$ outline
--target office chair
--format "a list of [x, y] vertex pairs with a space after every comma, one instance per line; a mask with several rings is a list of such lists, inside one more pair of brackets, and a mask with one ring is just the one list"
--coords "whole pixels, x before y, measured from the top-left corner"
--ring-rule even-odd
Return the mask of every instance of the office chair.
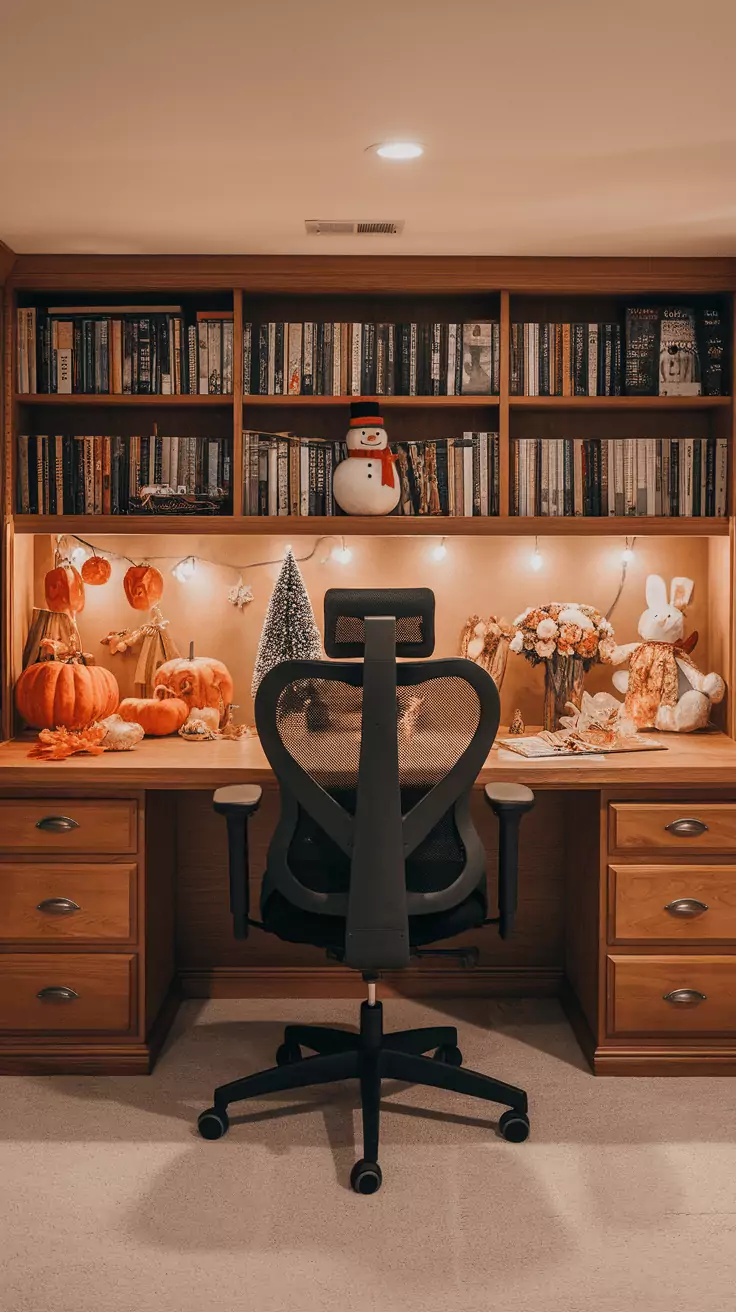
[[334, 661], [289, 661], [276, 666], [262, 679], [255, 701], [256, 724], [262, 745], [281, 787], [281, 813], [271, 842], [262, 889], [260, 924], [249, 918], [247, 822], [258, 806], [262, 792], [257, 786], [226, 786], [215, 793], [214, 806], [227, 821], [231, 904], [236, 938], [245, 938], [252, 923], [289, 942], [325, 947], [329, 956], [362, 973], [369, 995], [360, 1008], [360, 1033], [300, 1024], [288, 1025], [273, 1068], [217, 1087], [212, 1107], [201, 1114], [197, 1125], [203, 1138], [218, 1139], [227, 1132], [229, 1104], [269, 1093], [354, 1078], [360, 1081], [363, 1122], [363, 1156], [352, 1169], [351, 1184], [358, 1193], [375, 1193], [383, 1181], [378, 1160], [380, 1084], [385, 1078], [447, 1089], [507, 1106], [498, 1126], [504, 1139], [519, 1143], [528, 1137], [527, 1095], [520, 1089], [463, 1067], [455, 1027], [442, 1026], [384, 1034], [382, 1005], [374, 996], [380, 972], [401, 969], [432, 944], [486, 924], [497, 924], [504, 939], [512, 932], [516, 910], [518, 832], [521, 815], [534, 804], [532, 791], [515, 785], [488, 785], [484, 795], [500, 821], [499, 917], [488, 921], [483, 847], [469, 815], [470, 791], [494, 741], [501, 709], [496, 685], [484, 669], [466, 659], [420, 660], [434, 650], [434, 594], [429, 590], [332, 590], [325, 595], [325, 651]]

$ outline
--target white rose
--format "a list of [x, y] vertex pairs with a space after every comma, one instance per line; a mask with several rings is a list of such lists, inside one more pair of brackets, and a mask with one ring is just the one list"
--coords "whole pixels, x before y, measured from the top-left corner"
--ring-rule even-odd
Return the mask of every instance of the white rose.
[[524, 641], [522, 632], [518, 631], [514, 636], [510, 643], [509, 650], [517, 654], [523, 652]]
[[569, 624], [576, 625], [584, 631], [591, 631], [594, 627], [592, 622], [579, 608], [574, 605], [568, 605], [560, 614], [558, 618], [560, 624]]
[[558, 627], [554, 620], [548, 617], [541, 620], [537, 626], [536, 632], [539, 638], [543, 640], [547, 640], [556, 637], [558, 631]]
[[535, 651], [540, 658], [549, 658], [554, 654], [555, 648], [555, 643], [554, 639], [546, 641], [539, 641], [535, 643]]

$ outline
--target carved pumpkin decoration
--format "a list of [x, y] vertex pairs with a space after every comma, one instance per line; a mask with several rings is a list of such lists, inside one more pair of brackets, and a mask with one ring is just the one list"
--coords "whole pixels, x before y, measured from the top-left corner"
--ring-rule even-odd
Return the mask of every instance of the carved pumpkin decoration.
[[124, 721], [140, 724], [147, 736], [163, 736], [174, 733], [182, 726], [189, 714], [189, 707], [169, 689], [163, 686], [159, 686], [155, 689], [153, 698], [126, 698], [119, 704], [118, 713]]
[[148, 610], [162, 597], [164, 580], [160, 572], [155, 567], [145, 564], [131, 566], [124, 575], [123, 583], [126, 596], [131, 607], [137, 610]]
[[83, 581], [77, 569], [68, 561], [64, 561], [46, 573], [44, 582], [46, 607], [51, 612], [77, 614], [84, 609], [85, 598]]
[[227, 705], [232, 702], [234, 687], [232, 678], [227, 668], [222, 662], [210, 657], [194, 657], [192, 643], [189, 658], [180, 657], [164, 662], [157, 671], [154, 680], [155, 686], [162, 685], [170, 687], [174, 693], [184, 701], [190, 709], [212, 707], [218, 710], [220, 726], [225, 723]]
[[108, 716], [116, 710], [119, 698], [118, 684], [113, 674], [105, 668], [82, 663], [76, 656], [68, 660], [48, 660], [35, 663], [25, 669], [16, 683], [15, 694], [16, 707], [26, 724], [36, 729], [54, 729], [60, 727], [75, 730], [81, 729]]
[[108, 559], [93, 554], [82, 564], [81, 577], [86, 584], [98, 586], [108, 582], [111, 575], [111, 565]]

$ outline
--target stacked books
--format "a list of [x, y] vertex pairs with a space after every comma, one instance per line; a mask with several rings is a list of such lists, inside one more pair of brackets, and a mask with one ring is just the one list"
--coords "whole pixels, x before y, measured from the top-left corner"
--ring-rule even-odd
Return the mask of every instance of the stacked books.
[[99, 514], [110, 515], [131, 513], [139, 508], [135, 503], [147, 487], [168, 488], [174, 493], [226, 498], [229, 494], [231, 478], [230, 442], [224, 438], [157, 436], [117, 436], [23, 435], [18, 438], [17, 483], [17, 507], [19, 513], [62, 515]]
[[684, 516], [721, 517], [727, 514], [727, 438], [696, 439], [519, 439], [513, 443], [513, 514], [523, 516]]
[[[497, 433], [466, 433], [461, 437], [393, 444], [402, 493], [395, 514], [416, 515], [486, 516], [499, 514], [499, 441]], [[333, 472], [339, 461], [348, 457], [346, 443], [244, 432], [244, 514], [249, 515], [341, 515], [333, 496]]]
[[233, 392], [233, 312], [200, 311], [186, 318], [181, 306], [63, 306], [46, 309], [22, 308], [17, 309], [17, 388], [19, 393], [92, 394], [224, 394]]
[[574, 396], [619, 395], [621, 391], [621, 332], [619, 323], [524, 323], [512, 322], [510, 332], [510, 394], [532, 396]]
[[715, 396], [724, 394], [725, 338], [721, 310], [715, 305], [696, 310], [689, 306], [649, 307], [635, 307], [626, 309], [626, 391], [628, 395]]
[[303, 396], [316, 395], [395, 395], [414, 396], [451, 395], [498, 395], [500, 388], [500, 328], [498, 322], [456, 324], [438, 323], [281, 323], [244, 324], [243, 351], [244, 391], [251, 394]]

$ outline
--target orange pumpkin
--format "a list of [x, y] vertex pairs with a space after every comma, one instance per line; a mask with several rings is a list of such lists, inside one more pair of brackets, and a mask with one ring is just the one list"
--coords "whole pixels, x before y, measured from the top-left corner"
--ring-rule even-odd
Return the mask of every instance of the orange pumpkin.
[[142, 564], [129, 567], [124, 577], [123, 583], [126, 596], [131, 607], [137, 610], [148, 610], [162, 597], [164, 580], [160, 572], [154, 567], [147, 564]]
[[107, 559], [94, 554], [84, 561], [81, 571], [81, 577], [86, 584], [98, 586], [107, 583], [111, 575], [111, 564]]
[[189, 658], [178, 657], [161, 664], [154, 678], [154, 686], [162, 685], [167, 686], [179, 697], [183, 699], [190, 709], [212, 707], [218, 710], [221, 725], [225, 723], [226, 707], [233, 699], [233, 680], [227, 668], [222, 662], [210, 657], [195, 657], [191, 653]]
[[25, 669], [16, 683], [15, 699], [18, 712], [29, 726], [38, 729], [51, 729], [62, 727], [73, 730], [81, 729], [111, 714], [116, 710], [119, 698], [119, 688], [114, 675], [104, 667], [86, 665], [78, 661], [47, 660], [34, 663]]
[[147, 736], [164, 736], [176, 732], [188, 717], [189, 709], [185, 702], [174, 695], [170, 689], [160, 686], [155, 689], [153, 698], [126, 698], [119, 704], [118, 713], [123, 720], [140, 724]]
[[85, 595], [82, 579], [76, 568], [67, 561], [65, 561], [46, 573], [44, 582], [45, 590], [46, 608], [52, 612], [77, 614], [84, 609]]

